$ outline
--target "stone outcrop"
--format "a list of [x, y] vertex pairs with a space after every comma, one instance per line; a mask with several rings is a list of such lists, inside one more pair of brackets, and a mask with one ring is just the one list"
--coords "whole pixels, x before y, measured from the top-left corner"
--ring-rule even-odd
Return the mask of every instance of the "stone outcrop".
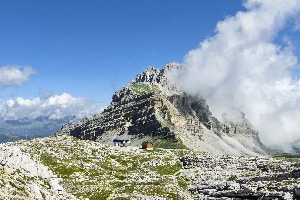
[[213, 157], [209, 155], [204, 155], [196, 157], [190, 156], [185, 156], [180, 159], [183, 165], [187, 178], [192, 181], [189, 191], [194, 195], [194, 199], [206, 199], [210, 198], [221, 199], [227, 198], [242, 199], [300, 199], [299, 192], [300, 186], [298, 180], [300, 176], [299, 167], [299, 163], [291, 163], [286, 161], [273, 159], [266, 157], [246, 157], [224, 156]]
[[19, 146], [15, 146], [3, 145], [1, 143], [0, 148], [0, 198], [7, 199], [75, 199], [74, 197], [66, 192], [60, 184], [60, 179], [46, 166], [40, 163], [37, 156], [32, 155], [22, 152]]
[[253, 155], [266, 154], [265, 150], [259, 139], [257, 132], [252, 129], [246, 119], [242, 119], [239, 123], [228, 122], [222, 123], [212, 115], [204, 99], [189, 96], [184, 91], [180, 91], [175, 85], [170, 83], [168, 79], [168, 73], [181, 67], [179, 63], [172, 63], [167, 65], [162, 69], [157, 69], [150, 67], [130, 81], [128, 85], [113, 95], [111, 104], [101, 113], [89, 119], [85, 119], [81, 122], [76, 124], [68, 124], [55, 134], [58, 135], [67, 134], [81, 139], [98, 141], [104, 143], [112, 144], [113, 138], [120, 138], [132, 140], [132, 145], [138, 145], [145, 140], [150, 140], [154, 142], [154, 145], [167, 148], [181, 148], [185, 146], [190, 149], [209, 152], [213, 154], [234, 154], [238, 155], [242, 154]]

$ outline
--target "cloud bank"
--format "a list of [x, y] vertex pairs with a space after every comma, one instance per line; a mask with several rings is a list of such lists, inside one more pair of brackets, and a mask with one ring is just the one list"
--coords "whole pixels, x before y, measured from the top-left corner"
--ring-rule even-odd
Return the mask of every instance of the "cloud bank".
[[171, 75], [171, 79], [182, 89], [193, 95], [205, 98], [213, 113], [218, 119], [222, 119], [223, 113], [231, 113], [230, 120], [236, 120], [239, 116], [233, 114], [242, 111], [246, 117], [259, 132], [262, 142], [271, 148], [279, 148], [285, 151], [291, 151], [292, 146], [300, 147], [300, 81], [295, 72], [300, 69], [297, 56], [293, 53], [294, 49], [292, 41], [288, 37], [286, 30], [299, 31], [299, 22], [295, 19], [300, 13], [300, 0], [249, 0], [244, 2], [245, 11], [237, 12], [235, 16], [228, 17], [216, 25], [215, 35], [204, 40], [196, 49], [192, 50], [185, 56], [183, 67], [180, 71]]
[[[84, 117], [93, 115], [99, 113], [101, 110], [100, 106], [93, 102], [87, 101], [86, 99], [73, 97], [73, 96], [67, 93], [64, 93], [60, 95], [47, 95], [42, 97], [38, 97], [31, 99], [25, 99], [21, 97], [14, 99], [10, 99], [5, 102], [0, 103], [0, 120], [16, 120], [25, 118], [30, 119], [34, 119], [38, 117], [44, 117], [52, 119], [59, 119], [64, 118], [70, 116], [75, 116], [77, 120], [81, 119]], [[27, 81], [29, 81], [31, 75], [38, 73], [36, 70], [29, 66], [7, 65], [0, 67], [0, 84], [2, 87], [17, 86], [21, 86]]]
[[0, 82], [2, 86], [10, 86], [14, 85], [19, 86], [23, 85], [26, 81], [28, 81], [30, 76], [36, 73], [37, 73], [32, 67], [28, 66], [21, 66], [11, 65], [8, 65], [0, 67]]
[[84, 99], [80, 98], [76, 98], [67, 93], [64, 93], [60, 95], [54, 95], [45, 100], [41, 100], [39, 97], [31, 99], [24, 99], [20, 97], [16, 98], [15, 100], [11, 99], [0, 105], [0, 117], [4, 120], [18, 119], [27, 118], [32, 119], [43, 116], [43, 117], [47, 117], [51, 119], [60, 119], [69, 116], [76, 116], [77, 119], [80, 119], [86, 116], [90, 116], [94, 114], [98, 113], [102, 110], [94, 104]]

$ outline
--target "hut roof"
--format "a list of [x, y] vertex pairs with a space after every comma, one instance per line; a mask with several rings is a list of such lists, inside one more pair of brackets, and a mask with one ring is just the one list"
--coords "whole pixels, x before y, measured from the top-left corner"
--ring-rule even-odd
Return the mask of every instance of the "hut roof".
[[113, 142], [115, 142], [124, 143], [122, 142], [128, 143], [130, 140], [123, 139], [125, 140], [119, 139], [114, 139]]
[[148, 141], [144, 141], [142, 144], [142, 145], [146, 145], [150, 143], [151, 144], [153, 145], [153, 143]]

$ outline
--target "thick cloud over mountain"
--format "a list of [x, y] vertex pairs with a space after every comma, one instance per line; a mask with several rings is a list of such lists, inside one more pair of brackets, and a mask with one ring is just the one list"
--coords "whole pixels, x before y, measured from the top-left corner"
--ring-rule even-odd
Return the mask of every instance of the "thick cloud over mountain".
[[247, 0], [244, 4], [246, 10], [238, 12], [235, 16], [228, 17], [217, 24], [214, 36], [208, 38], [201, 42], [198, 48], [190, 51], [185, 57], [183, 70], [172, 75], [173, 82], [191, 94], [205, 98], [214, 114], [220, 118], [225, 117], [237, 121], [241, 110], [259, 132], [263, 142], [268, 146], [288, 150], [295, 146], [300, 148], [300, 88], [298, 59], [294, 52], [293, 40], [289, 37], [289, 33], [300, 30], [299, 29], [300, 0]]

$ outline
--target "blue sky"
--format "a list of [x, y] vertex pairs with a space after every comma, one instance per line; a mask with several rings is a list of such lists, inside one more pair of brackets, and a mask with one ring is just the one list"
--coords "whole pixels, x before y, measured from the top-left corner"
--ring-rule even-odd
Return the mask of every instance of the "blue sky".
[[[297, 2], [300, 0], [278, 0], [274, 3], [270, 0], [250, 0], [246, 1], [240, 0], [130, 0], [124, 1], [118, 0], [0, 0], [0, 114], [0, 119], [19, 118], [30, 116], [48, 115], [55, 119], [70, 114], [74, 114], [80, 117], [100, 111], [104, 106], [108, 105], [114, 92], [122, 88], [137, 74], [143, 71], [149, 66], [160, 68], [173, 61], [182, 63], [190, 50], [199, 48], [202, 42], [215, 37], [218, 33], [217, 28], [218, 24], [225, 22], [240, 11], [246, 12], [252, 12], [251, 8], [246, 8], [245, 2], [254, 3], [254, 10], [257, 2], [268, 2], [275, 7], [281, 3], [288, 4], [284, 2]], [[288, 40], [292, 42], [293, 52], [298, 58], [299, 52], [300, 38], [299, 34], [300, 26], [300, 17], [295, 20], [286, 21], [286, 27], [274, 32], [280, 36], [272, 38], [279, 48], [287, 47]], [[299, 70], [294, 68], [294, 77], [299, 76]], [[216, 46], [224, 49], [228, 47], [218, 44]], [[262, 24], [259, 19], [255, 19], [258, 25]], [[235, 38], [228, 38], [230, 46], [230, 39], [234, 42]]]
[[147, 0], [10, 0], [0, 0], [0, 120], [45, 116], [56, 119], [69, 115], [75, 115], [79, 118], [100, 112], [103, 107], [108, 105], [114, 92], [122, 88], [136, 75], [150, 66], [160, 68], [171, 62], [183, 63], [185, 71], [176, 74], [171, 78], [177, 86], [192, 95], [204, 97], [212, 112], [220, 121], [224, 115], [231, 120], [239, 120], [241, 111], [259, 133], [263, 142], [269, 146], [289, 150], [294, 146], [300, 147], [300, 69], [299, 65], [300, 51], [300, 0]]
[[0, 66], [14, 65], [19, 66], [30, 66], [37, 72], [20, 86], [11, 85], [1, 88], [0, 103], [19, 97], [30, 99], [47, 95], [60, 95], [64, 92], [70, 94], [74, 97], [83, 98], [104, 104], [109, 102], [114, 91], [119, 89], [127, 84], [129, 80], [149, 66], [162, 67], [166, 64], [174, 61], [181, 62], [184, 55], [191, 49], [196, 47], [205, 38], [213, 34], [216, 22], [229, 15], [233, 15], [236, 11], [242, 9], [241, 0], [213, 0], [206, 1], [190, 0], [186, 1], [180, 0], [154, 0], [150, 1], [130, 0], [126, 1], [116, 0], [50, 0], [30, 0], [26, 1], [18, 0], [0, 0]]

